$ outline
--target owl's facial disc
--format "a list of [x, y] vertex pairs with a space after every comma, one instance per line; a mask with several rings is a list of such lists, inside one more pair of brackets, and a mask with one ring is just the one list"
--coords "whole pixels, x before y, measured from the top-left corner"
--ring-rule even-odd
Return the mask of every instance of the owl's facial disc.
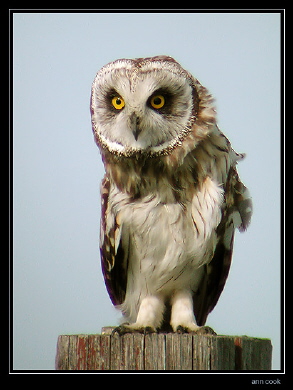
[[106, 65], [97, 75], [93, 85], [91, 107], [93, 128], [98, 144], [112, 153], [127, 156], [145, 153], [149, 155], [168, 154], [188, 135], [195, 119], [194, 114], [194, 94], [191, 79], [177, 62], [149, 61], [140, 66], [133, 60], [120, 60]]

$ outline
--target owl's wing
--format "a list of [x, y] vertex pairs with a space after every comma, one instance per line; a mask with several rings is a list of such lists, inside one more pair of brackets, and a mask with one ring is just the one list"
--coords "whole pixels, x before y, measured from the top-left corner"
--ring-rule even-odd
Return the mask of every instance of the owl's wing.
[[100, 247], [102, 270], [107, 290], [112, 302], [115, 306], [120, 304], [124, 301], [126, 289], [127, 268], [124, 262], [125, 257], [124, 255], [124, 251], [121, 244], [121, 227], [118, 222], [117, 217], [111, 212], [111, 208], [109, 206], [109, 199], [110, 183], [108, 177], [105, 176], [101, 185], [101, 194], [102, 206], [101, 210]]
[[208, 315], [214, 308], [224, 288], [231, 264], [233, 247], [234, 235], [235, 227], [242, 231], [248, 227], [252, 212], [252, 202], [248, 191], [239, 178], [235, 167], [231, 167], [228, 176], [225, 192], [225, 206], [222, 213], [222, 219], [217, 229], [218, 240], [212, 260], [209, 264], [204, 265], [204, 273], [198, 290], [193, 299], [194, 307], [194, 311], [198, 325], [201, 326], [205, 324]]

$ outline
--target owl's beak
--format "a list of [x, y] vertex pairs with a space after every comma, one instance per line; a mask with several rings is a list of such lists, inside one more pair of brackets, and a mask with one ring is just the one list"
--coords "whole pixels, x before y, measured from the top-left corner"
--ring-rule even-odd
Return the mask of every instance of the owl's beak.
[[140, 133], [141, 133], [141, 129], [138, 127], [137, 127], [133, 130], [133, 134], [136, 141], [137, 141]]
[[135, 139], [137, 142], [140, 132], [141, 134], [141, 128], [139, 126], [140, 120], [138, 116], [133, 112], [130, 116], [129, 121], [130, 119], [130, 126]]

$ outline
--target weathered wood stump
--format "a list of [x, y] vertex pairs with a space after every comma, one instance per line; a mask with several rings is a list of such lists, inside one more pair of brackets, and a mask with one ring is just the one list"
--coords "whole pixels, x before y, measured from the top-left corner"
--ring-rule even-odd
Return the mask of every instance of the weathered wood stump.
[[270, 340], [243, 336], [201, 335], [167, 333], [137, 334], [113, 335], [108, 331], [114, 328], [103, 328], [102, 334], [86, 335], [62, 335], [58, 337], [56, 360], [56, 370], [190, 370], [271, 370], [272, 345]]

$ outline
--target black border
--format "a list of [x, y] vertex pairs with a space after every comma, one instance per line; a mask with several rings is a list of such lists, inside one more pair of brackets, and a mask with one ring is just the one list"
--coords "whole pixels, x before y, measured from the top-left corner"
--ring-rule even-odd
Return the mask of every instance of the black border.
[[[9, 215], [9, 228], [10, 266], [9, 270], [10, 280], [10, 295], [8, 299], [9, 307], [9, 350], [8, 352], [9, 360], [5, 374], [16, 374], [21, 376], [35, 374], [64, 374], [68, 375], [81, 374], [102, 374], [139, 375], [143, 374], [148, 375], [152, 374], [159, 375], [166, 374], [177, 375], [182, 374], [197, 375], [197, 382], [208, 384], [212, 381], [217, 384], [226, 384], [238, 386], [258, 385], [259, 386], [286, 385], [286, 378], [284, 354], [285, 350], [285, 340], [284, 281], [284, 273], [285, 269], [284, 258], [284, 203], [285, 195], [284, 191], [285, 177], [284, 151], [285, 133], [284, 127], [285, 91], [285, 8], [265, 9], [261, 8], [225, 9], [187, 9], [113, 9], [109, 8], [97, 9], [64, 9], [66, 8], [54, 9], [47, 8], [41, 9], [25, 9], [19, 8], [17, 9], [8, 9], [9, 17], [9, 70], [12, 69], [13, 61], [13, 15], [19, 13], [134, 13], [138, 12], [149, 13], [278, 13], [280, 16], [280, 30], [281, 36], [280, 49], [280, 63], [281, 67], [280, 78], [281, 106], [280, 118], [281, 132], [280, 136], [281, 142], [280, 153], [281, 159], [280, 163], [281, 175], [280, 174], [281, 197], [280, 201], [281, 207], [281, 246], [280, 250], [281, 258], [281, 306], [280, 318], [281, 324], [281, 369], [269, 371], [191, 371], [142, 371], [138, 372], [128, 371], [73, 371], [37, 370], [14, 370], [12, 356], [13, 337], [12, 326], [13, 322], [12, 309], [12, 303], [13, 299], [12, 290], [13, 267], [12, 266], [12, 218], [13, 212], [11, 204], [13, 190], [12, 183], [12, 160], [13, 154], [12, 147], [13, 129], [12, 112], [13, 102], [12, 92], [13, 88], [13, 76], [12, 71], [9, 72], [9, 116], [10, 120], [9, 125], [10, 132], [9, 143]], [[279, 379], [280, 383], [268, 383], [265, 381], [278, 381]], [[254, 383], [251, 381], [259, 381]]]

